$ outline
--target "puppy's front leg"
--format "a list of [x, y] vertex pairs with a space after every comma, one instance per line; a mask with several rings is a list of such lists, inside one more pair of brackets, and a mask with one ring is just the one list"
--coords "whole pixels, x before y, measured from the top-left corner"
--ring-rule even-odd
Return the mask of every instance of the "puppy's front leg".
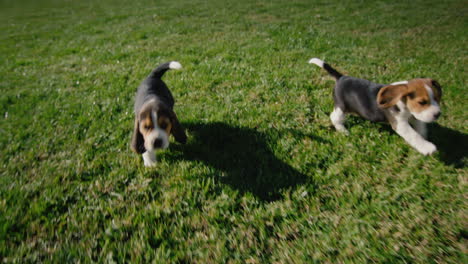
[[144, 166], [148, 167], [152, 167], [156, 165], [156, 156], [154, 152], [151, 151], [147, 151], [142, 154], [142, 155], [144, 162]]
[[430, 142], [425, 140], [420, 134], [413, 129], [407, 121], [399, 121], [396, 125], [395, 130], [398, 134], [404, 138], [408, 143], [422, 154], [425, 155], [429, 155], [433, 153], [437, 150], [436, 146]]
[[427, 124], [421, 121], [416, 119], [413, 117], [411, 117], [410, 122], [412, 126], [423, 138], [427, 139]]

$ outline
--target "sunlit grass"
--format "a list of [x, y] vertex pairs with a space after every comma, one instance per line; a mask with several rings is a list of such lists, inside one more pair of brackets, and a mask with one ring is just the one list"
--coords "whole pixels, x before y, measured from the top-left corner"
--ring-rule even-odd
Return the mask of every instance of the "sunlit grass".
[[[466, 3], [462, 1], [250, 1], [0, 1], [0, 10], [0, 259], [4, 262], [96, 262], [223, 263], [466, 263], [466, 152], [468, 148], [466, 104]], [[332, 94], [333, 80], [317, 67], [306, 64], [312, 56], [325, 59], [344, 73], [384, 83], [419, 77], [432, 77], [443, 85], [443, 115], [438, 123], [431, 125], [430, 139], [440, 149], [434, 156], [421, 156], [384, 124], [374, 124], [352, 116], [346, 123], [352, 135], [346, 137], [332, 130], [328, 116], [333, 107]], [[167, 72], [164, 78], [176, 98], [175, 110], [189, 137], [187, 145], [171, 144], [169, 149], [158, 153], [158, 167], [145, 169], [141, 158], [130, 151], [129, 144], [133, 123], [133, 97], [139, 83], [157, 64], [171, 60], [181, 61], [183, 70]]]

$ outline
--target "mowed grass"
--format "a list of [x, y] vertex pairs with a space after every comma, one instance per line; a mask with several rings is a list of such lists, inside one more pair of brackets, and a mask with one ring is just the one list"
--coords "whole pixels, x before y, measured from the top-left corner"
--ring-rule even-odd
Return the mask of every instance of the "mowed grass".
[[[466, 1], [278, 1], [173, 0], [169, 1], [3, 1], [0, 6], [0, 262], [12, 262], [249, 263], [467, 263], [467, 158], [468, 142], [466, 77], [468, 5]], [[321, 57], [344, 73], [384, 83], [429, 76], [443, 85], [442, 118], [431, 126], [430, 139], [440, 150], [432, 156], [423, 156], [409, 146], [385, 124], [374, 124], [355, 117], [348, 118], [349, 136], [338, 134], [331, 126], [328, 116], [333, 107], [332, 94], [333, 80], [322, 70], [306, 63], [312, 57]], [[133, 125], [133, 99], [137, 86], [156, 65], [171, 60], [180, 60], [183, 70], [167, 72], [164, 78], [176, 98], [175, 110], [189, 137], [187, 145], [172, 143], [169, 149], [158, 153], [158, 167], [149, 169], [143, 167], [141, 157], [131, 152], [129, 146]]]

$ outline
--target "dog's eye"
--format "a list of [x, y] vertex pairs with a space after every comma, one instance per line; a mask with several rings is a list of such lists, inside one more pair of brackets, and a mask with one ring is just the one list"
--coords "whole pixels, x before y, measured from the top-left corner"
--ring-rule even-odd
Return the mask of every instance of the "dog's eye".
[[166, 129], [167, 127], [167, 123], [164, 122], [160, 124], [160, 128], [162, 129]]
[[426, 100], [423, 100], [419, 101], [420, 106], [421, 105], [425, 105], [428, 104], [428, 101]]
[[152, 128], [150, 125], [144, 125], [144, 128], [148, 130]]

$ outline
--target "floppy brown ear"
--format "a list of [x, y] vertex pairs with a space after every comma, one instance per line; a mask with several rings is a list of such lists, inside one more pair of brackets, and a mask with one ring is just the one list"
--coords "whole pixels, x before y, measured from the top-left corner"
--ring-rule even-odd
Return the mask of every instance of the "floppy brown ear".
[[140, 133], [139, 128], [139, 122], [137, 117], [135, 120], [134, 129], [134, 131], [132, 136], [131, 145], [131, 149], [135, 152], [139, 154], [141, 154], [145, 152], [146, 150], [144, 146], [144, 139], [142, 134]]
[[434, 99], [438, 102], [440, 102], [442, 95], [441, 85], [435, 80], [431, 79], [431, 87], [434, 93]]
[[174, 136], [175, 140], [180, 143], [185, 144], [187, 140], [187, 137], [184, 131], [184, 130], [180, 124], [178, 119], [175, 113], [171, 109], [170, 112], [170, 116], [171, 122], [172, 124], [170, 133]]
[[391, 85], [381, 88], [377, 96], [377, 103], [380, 108], [388, 108], [395, 105], [403, 96], [407, 95], [408, 88], [406, 84], [403, 84], [399, 85]]

